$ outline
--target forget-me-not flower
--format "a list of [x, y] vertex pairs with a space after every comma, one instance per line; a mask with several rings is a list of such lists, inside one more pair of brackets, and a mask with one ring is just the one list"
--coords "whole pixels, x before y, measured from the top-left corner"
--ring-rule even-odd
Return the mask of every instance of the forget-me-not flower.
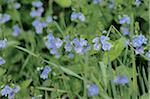
[[105, 51], [110, 50], [112, 46], [112, 44], [107, 41], [110, 39], [110, 38], [106, 36], [103, 36], [103, 34], [100, 38], [100, 40], [102, 44], [102, 49]]
[[20, 88], [21, 87], [17, 86], [14, 88], [9, 87], [11, 86], [6, 85], [1, 91], [1, 95], [6, 97], [7, 95], [8, 97], [8, 99], [14, 99], [15, 93], [18, 93], [20, 89]]
[[48, 33], [50, 34], [47, 36], [48, 39], [45, 43], [48, 49], [50, 49], [50, 53], [56, 56], [57, 59], [58, 57], [59, 59], [60, 55], [58, 51], [58, 47], [59, 48], [62, 46], [63, 42], [60, 38], [55, 38], [52, 33]]
[[69, 52], [68, 56], [71, 60], [72, 59], [74, 58], [74, 54], [70, 53]]
[[130, 34], [129, 29], [129, 27], [127, 26], [125, 27], [121, 27], [121, 31], [123, 34], [124, 35], [129, 35]]
[[40, 76], [40, 78], [42, 78], [44, 80], [48, 78], [48, 75], [50, 71], [51, 73], [51, 68], [49, 66], [45, 66]]
[[6, 62], [1, 56], [0, 58], [0, 65], [2, 65], [6, 63]]
[[91, 84], [90, 86], [89, 84], [88, 91], [88, 95], [89, 97], [94, 96], [99, 94], [99, 87], [95, 84]]
[[14, 7], [15, 9], [19, 9], [21, 6], [21, 4], [17, 2], [15, 4], [14, 2]]
[[1, 95], [6, 97], [8, 95], [12, 92], [12, 88], [7, 85], [1, 90]]
[[7, 44], [7, 40], [5, 38], [4, 40], [0, 40], [0, 49], [5, 48]]
[[101, 48], [99, 37], [95, 37], [92, 41], [94, 44], [93, 46], [95, 51], [96, 49], [97, 51], [100, 50], [100, 46]]
[[96, 4], [101, 3], [103, 1], [101, 0], [93, 0], [93, 3]]
[[53, 17], [51, 16], [47, 16], [46, 21], [46, 23], [49, 23], [53, 22]]
[[80, 12], [73, 12], [71, 15], [71, 20], [73, 21], [78, 19], [83, 22], [84, 20], [85, 22], [85, 16]]
[[18, 25], [14, 25], [13, 27], [13, 31], [12, 35], [14, 36], [18, 36], [20, 34], [21, 30]]
[[44, 8], [42, 7], [41, 7], [36, 10], [32, 10], [30, 13], [30, 15], [32, 18], [37, 17], [41, 17], [42, 13], [44, 12]]
[[70, 36], [68, 36], [70, 35], [66, 36], [64, 42], [66, 43], [64, 47], [66, 52], [70, 52], [72, 49], [71, 41], [70, 40]]
[[43, 3], [40, 1], [34, 1], [33, 3], [32, 1], [32, 6], [37, 7], [42, 7]]
[[141, 4], [141, 0], [135, 0], [135, 5], [138, 6]]
[[1, 14], [0, 12], [0, 23], [5, 23], [9, 21], [10, 19], [10, 15], [6, 14]]
[[87, 40], [83, 39], [85, 38], [80, 38], [80, 42], [78, 38], [77, 38], [78, 37], [74, 38], [73, 42], [74, 46], [74, 51], [75, 49], [76, 53], [82, 54], [86, 52], [87, 50], [88, 45]]
[[123, 15], [123, 17], [118, 20], [120, 20], [119, 23], [122, 24], [126, 24], [124, 23], [130, 24], [130, 17], [127, 15]]
[[32, 27], [33, 25], [35, 29], [37, 34], [42, 34], [43, 32], [43, 28], [46, 27], [44, 23], [45, 22], [42, 22], [38, 19], [34, 20], [32, 23]]
[[150, 59], [150, 51], [149, 51], [147, 52], [146, 52], [145, 56]]
[[147, 40], [144, 35], [140, 34], [141, 35], [137, 35], [133, 38], [132, 43], [132, 45], [135, 47], [141, 47], [143, 43], [144, 44], [147, 44]]
[[135, 50], [135, 53], [138, 54], [143, 54], [144, 53], [144, 49], [141, 45], [141, 47], [137, 47]]
[[113, 82], [116, 84], [124, 85], [128, 83], [129, 81], [128, 77], [125, 75], [118, 75], [114, 78]]

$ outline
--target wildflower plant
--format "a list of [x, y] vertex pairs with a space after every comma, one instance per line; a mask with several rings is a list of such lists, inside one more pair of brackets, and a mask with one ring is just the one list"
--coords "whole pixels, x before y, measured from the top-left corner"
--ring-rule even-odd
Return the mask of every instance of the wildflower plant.
[[148, 8], [149, 0], [0, 0], [0, 99], [75, 99], [149, 99], [149, 84], [150, 48], [149, 20]]

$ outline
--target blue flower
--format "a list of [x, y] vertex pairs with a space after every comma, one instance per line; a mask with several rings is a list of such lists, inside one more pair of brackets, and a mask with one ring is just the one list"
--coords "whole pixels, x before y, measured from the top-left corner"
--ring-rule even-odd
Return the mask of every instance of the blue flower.
[[1, 95], [6, 97], [7, 95], [8, 97], [8, 99], [14, 99], [15, 93], [18, 93], [20, 89], [20, 88], [21, 87], [17, 86], [14, 88], [9, 87], [11, 86], [6, 85], [1, 91]]
[[141, 0], [135, 0], [135, 5], [138, 6], [141, 4]]
[[145, 55], [146, 57], [150, 59], [150, 51], [148, 51]]
[[120, 22], [119, 20], [120, 24], [126, 24], [124, 23], [130, 24], [130, 17], [127, 15], [123, 15], [123, 16], [124, 17], [120, 18]]
[[101, 45], [99, 43], [95, 43], [94, 46], [94, 50], [98, 50], [96, 51], [100, 50]]
[[13, 89], [14, 92], [17, 93], [20, 91], [20, 87], [19, 86], [15, 86]]
[[93, 0], [93, 3], [96, 4], [101, 3], [103, 1], [101, 0]]
[[0, 40], [0, 49], [5, 48], [7, 44], [7, 40], [5, 38], [4, 40]]
[[70, 37], [68, 36], [66, 36], [64, 42], [66, 43], [64, 47], [66, 51], [66, 52], [70, 52], [72, 50], [72, 46], [70, 41]]
[[14, 4], [14, 8], [17, 9], [19, 9], [21, 6], [21, 4], [17, 2]]
[[85, 21], [85, 16], [80, 12], [76, 13], [78, 12], [73, 12], [71, 15], [71, 20], [73, 21], [79, 19], [81, 21]]
[[126, 48], [130, 43], [129, 40], [126, 40], [125, 43]]
[[72, 59], [74, 58], [74, 54], [70, 53], [69, 52], [68, 56], [71, 60]]
[[6, 62], [1, 56], [0, 58], [0, 65], [2, 65], [6, 63]]
[[64, 47], [66, 51], [66, 52], [70, 52], [72, 49], [72, 47], [70, 43], [66, 43], [65, 47]]
[[110, 38], [106, 36], [102, 35], [100, 38], [100, 40], [102, 43], [107, 41], [111, 39]]
[[18, 86], [14, 87], [16, 88], [12, 88], [12, 93], [11, 91], [8, 95], [8, 99], [14, 99], [15, 93], [18, 93], [20, 89], [20, 87]]
[[82, 54], [86, 52], [88, 50], [86, 50], [88, 46], [87, 42], [88, 41], [83, 38], [80, 38], [80, 42], [78, 38], [74, 38], [73, 43], [75, 45], [74, 49], [76, 52], [77, 53]]
[[109, 3], [108, 7], [111, 9], [115, 7], [115, 3], [114, 0], [111, 0]]
[[35, 29], [37, 34], [42, 34], [43, 32], [43, 28], [45, 27], [43, 23], [42, 21], [41, 23], [41, 21], [37, 19], [32, 22], [32, 27], [33, 25]]
[[141, 35], [136, 35], [134, 39], [132, 41], [132, 45], [135, 47], [141, 47], [143, 43], [144, 44], [147, 44], [147, 40], [144, 35], [140, 34]]
[[59, 48], [62, 46], [63, 42], [60, 38], [56, 38], [55, 41], [56, 47]]
[[0, 23], [5, 23], [9, 21], [10, 19], [10, 15], [6, 14], [1, 14], [0, 12]]
[[18, 36], [21, 31], [21, 30], [18, 25], [14, 25], [13, 27], [13, 31], [12, 35], [14, 36]]
[[123, 34], [124, 35], [129, 35], [130, 34], [129, 29], [129, 27], [125, 26], [127, 27], [121, 27], [121, 31]]
[[113, 45], [108, 42], [108, 41], [110, 38], [106, 36], [103, 36], [103, 34], [100, 38], [100, 40], [102, 44], [102, 49], [105, 51], [110, 50], [112, 46]]
[[49, 23], [53, 22], [53, 17], [51, 16], [47, 16], [46, 21], [46, 23]]
[[108, 42], [103, 42], [102, 45], [102, 49], [105, 51], [110, 50], [112, 46], [113, 45]]
[[84, 20], [85, 22], [85, 16], [80, 12], [79, 11], [78, 16], [79, 20], [83, 22]]
[[99, 43], [99, 37], [95, 37], [92, 41], [94, 43]]
[[37, 7], [42, 7], [43, 3], [40, 1], [34, 1], [33, 3], [32, 1], [32, 6]]
[[42, 78], [44, 80], [48, 78], [48, 75], [50, 71], [51, 73], [51, 68], [50, 67], [46, 65], [43, 70], [43, 71], [40, 76], [40, 78]]
[[60, 53], [58, 52], [58, 48], [60, 48], [62, 46], [63, 42], [60, 38], [55, 38], [52, 33], [49, 33], [47, 37], [49, 39], [45, 42], [45, 46], [46, 45], [49, 50], [50, 48], [50, 53], [54, 55], [55, 55], [56, 58], [59, 58], [60, 57]]
[[95, 48], [93, 49], [98, 51], [99, 50], [101, 46], [99, 41], [99, 37], [95, 37], [92, 41], [94, 43], [93, 47]]
[[10, 93], [14, 90], [12, 88], [7, 85], [1, 90], [1, 95], [6, 97], [7, 95], [12, 94]]
[[99, 89], [97, 85], [95, 84], [91, 84], [90, 86], [89, 84], [88, 91], [88, 95], [89, 97], [94, 96], [99, 94]]
[[41, 8], [39, 8], [36, 10], [32, 10], [30, 13], [30, 15], [32, 18], [37, 17], [41, 17], [42, 14], [44, 10], [41, 6]]
[[115, 79], [112, 81], [116, 84], [124, 85], [127, 84], [129, 82], [128, 77], [125, 75], [119, 76], [121, 75], [117, 75]]
[[143, 54], [144, 53], [144, 49], [141, 45], [141, 47], [137, 47], [135, 50], [135, 53], [138, 54]]

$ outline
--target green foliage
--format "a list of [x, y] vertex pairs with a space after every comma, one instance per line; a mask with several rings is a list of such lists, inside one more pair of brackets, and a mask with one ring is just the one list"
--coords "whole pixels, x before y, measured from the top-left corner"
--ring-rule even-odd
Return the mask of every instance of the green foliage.
[[[103, 99], [149, 99], [149, 81], [148, 76], [150, 63], [149, 62], [149, 58], [145, 55], [150, 49], [149, 23], [149, 13], [148, 15], [149, 0], [142, 0], [142, 3], [138, 6], [135, 5], [135, 0], [99, 0], [103, 2], [94, 5], [93, 0], [0, 0], [0, 40], [7, 39], [7, 46], [2, 49], [0, 47], [0, 57], [3, 57], [6, 63], [0, 66], [0, 92], [6, 84], [13, 88], [16, 85], [20, 86], [20, 91], [16, 93], [14, 99], [31, 99], [33, 96], [36, 99]], [[55, 38], [59, 37], [63, 41], [69, 34], [71, 42], [75, 37], [81, 38], [85, 38], [90, 46], [90, 50], [83, 54], [77, 54], [73, 47], [75, 46], [72, 41], [71, 43], [73, 48], [71, 52], [67, 52], [64, 48], [66, 43], [64, 42], [61, 48], [57, 49], [61, 56], [58, 58], [51, 54], [51, 50], [46, 47], [44, 43], [48, 40], [47, 35], [52, 32]], [[143, 54], [136, 55], [135, 50], [137, 49], [132, 46], [132, 39], [139, 34], [144, 35], [147, 39], [147, 44], [143, 44], [144, 52]], [[102, 50], [102, 43], [99, 39], [100, 49], [98, 50], [94, 50], [93, 38], [102, 36], [103, 34], [111, 39], [107, 41], [113, 46], [110, 50], [106, 51]], [[38, 19], [45, 25], [44, 23], [48, 16], [52, 16], [53, 21], [44, 26], [41, 34], [37, 34], [36, 29], [33, 25], [32, 22]], [[32, 5], [32, 1], [42, 1], [44, 10], [41, 15], [42, 16], [31, 17], [31, 12], [39, 8]], [[114, 84], [113, 80], [118, 75], [126, 75], [129, 81], [126, 85]], [[91, 97], [88, 96], [88, 86], [95, 83], [99, 89], [99, 94]], [[45, 65], [47, 65], [53, 70], [48, 75], [47, 79], [43, 80], [40, 76]], [[74, 20], [70, 19], [72, 12], [80, 12], [85, 16], [85, 21], [81, 21], [80, 19]], [[130, 18], [130, 24], [125, 23], [122, 26], [119, 22], [124, 15], [128, 15]], [[1, 14], [10, 14], [10, 21], [2, 23]], [[14, 33], [13, 26], [18, 25], [20, 29], [20, 34], [17, 36], [12, 36], [13, 31]], [[124, 35], [120, 27], [127, 27], [129, 28], [130, 35]], [[21, 4], [21, 7], [16, 10], [14, 6], [17, 1]], [[74, 58], [69, 58], [67, 54], [74, 53]], [[7, 97], [0, 95], [0, 99], [6, 99]], [[126, 45], [126, 41], [130, 41], [129, 45]], [[36, 24], [36, 26], [40, 26], [40, 24]], [[41, 30], [41, 27], [36, 28]]]

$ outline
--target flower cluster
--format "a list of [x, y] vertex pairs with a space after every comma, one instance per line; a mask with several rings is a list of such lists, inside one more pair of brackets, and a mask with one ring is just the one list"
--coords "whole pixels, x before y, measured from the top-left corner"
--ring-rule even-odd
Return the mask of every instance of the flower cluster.
[[8, 99], [14, 99], [15, 93], [18, 93], [20, 89], [20, 87], [19, 86], [15, 86], [14, 88], [9, 87], [11, 86], [6, 85], [1, 91], [1, 95], [6, 97], [7, 95], [8, 97]]
[[58, 58], [60, 57], [60, 55], [58, 51], [58, 47], [59, 48], [62, 46], [63, 42], [60, 38], [55, 38], [51, 32], [47, 37], [48, 39], [46, 43], [45, 41], [45, 43], [47, 47], [47, 48], [51, 50], [50, 53], [54, 55]]
[[[91, 49], [91, 45], [88, 44], [88, 40], [85, 40], [87, 39], [81, 37], [79, 38], [76, 37], [71, 41], [69, 36], [67, 36], [66, 35], [65, 40], [61, 40], [60, 38], [55, 38], [51, 32], [47, 37], [48, 40], [45, 43], [46, 46], [49, 50], [50, 48], [50, 53], [54, 55], [58, 58], [60, 57], [60, 52], [59, 54], [58, 50], [63, 44], [64, 43], [65, 43], [64, 48], [70, 58], [73, 58], [74, 56], [72, 52], [74, 51], [78, 54], [83, 54], [90, 50]], [[91, 41], [95, 44], [93, 46], [96, 51], [100, 50], [102, 44], [102, 49], [105, 51], [107, 51], [111, 49], [112, 45], [112, 44], [107, 41], [111, 39], [110, 38], [103, 35], [100, 37], [96, 37]]]
[[83, 38], [80, 38], [80, 41], [76, 36], [76, 39], [75, 37], [73, 41], [74, 47], [75, 52], [79, 54], [83, 54], [84, 53], [90, 49], [90, 46], [88, 45], [88, 41]]
[[36, 2], [32, 2], [32, 6], [37, 8], [35, 11], [35, 9], [30, 12], [30, 16], [34, 18], [35, 17], [40, 17], [44, 11], [44, 8], [42, 7], [43, 3], [40, 1], [34, 1]]
[[133, 38], [132, 43], [133, 47], [137, 48], [136, 49], [135, 53], [136, 51], [136, 54], [143, 54], [144, 53], [144, 49], [142, 45], [145, 44], [147, 44], [147, 40], [144, 35], [140, 34], [141, 35], [137, 35]]
[[48, 78], [48, 75], [50, 71], [51, 73], [51, 68], [49, 66], [45, 66], [40, 76], [40, 78], [42, 78], [44, 80]]

